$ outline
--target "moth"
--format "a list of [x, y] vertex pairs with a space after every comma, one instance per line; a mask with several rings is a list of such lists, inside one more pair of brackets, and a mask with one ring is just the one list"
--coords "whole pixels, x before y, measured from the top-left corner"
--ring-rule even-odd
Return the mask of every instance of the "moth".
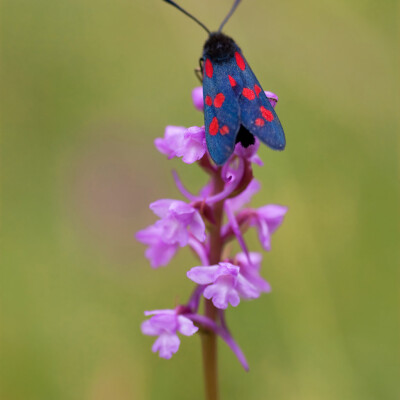
[[216, 32], [212, 32], [202, 23], [197, 19], [171, 0], [163, 0], [178, 9], [199, 24], [209, 35], [203, 47], [203, 52], [200, 61], [200, 68], [203, 87], [204, 115], [207, 148], [212, 159], [218, 165], [223, 165], [233, 153], [237, 143], [241, 143], [245, 148], [255, 143], [255, 136], [273, 150], [284, 150], [286, 142], [284, 132], [278, 117], [260, 84], [243, 55], [242, 51], [233, 39], [221, 32], [223, 27], [232, 15], [241, 0], [235, 0], [234, 4]]

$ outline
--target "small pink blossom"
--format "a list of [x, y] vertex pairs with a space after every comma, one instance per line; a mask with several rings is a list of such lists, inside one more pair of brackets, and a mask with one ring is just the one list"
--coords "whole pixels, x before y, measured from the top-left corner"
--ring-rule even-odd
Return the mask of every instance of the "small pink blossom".
[[259, 297], [260, 293], [240, 272], [240, 267], [227, 262], [221, 262], [217, 265], [195, 267], [187, 272], [188, 278], [201, 285], [207, 285], [203, 293], [204, 297], [208, 299], [212, 299], [214, 306], [220, 309], [226, 309], [230, 303], [235, 308], [240, 302], [240, 298], [251, 299]]
[[192, 91], [192, 98], [193, 104], [196, 109], [200, 111], [204, 111], [203, 89], [203, 87], [202, 86], [198, 86], [200, 87], [195, 87]]
[[150, 263], [153, 268], [156, 268], [167, 265], [175, 254], [179, 247], [178, 243], [166, 243], [163, 239], [164, 230], [162, 225], [156, 223], [136, 233], [136, 239], [142, 243], [149, 246], [146, 250], [145, 253], [146, 258], [149, 259]]
[[205, 135], [205, 131], [204, 127], [205, 126], [201, 127], [194, 126], [187, 129], [185, 133], [181, 148], [177, 149], [177, 156], [182, 157], [182, 161], [188, 164], [191, 164], [199, 160], [203, 157], [207, 150]]
[[254, 226], [257, 229], [260, 242], [265, 250], [270, 251], [271, 249], [271, 236], [278, 228], [282, 224], [284, 217], [288, 210], [285, 206], [271, 204], [257, 209], [247, 209], [242, 211], [241, 215], [238, 216], [238, 219], [242, 219], [247, 221], [250, 226]]
[[248, 256], [244, 253], [237, 254], [235, 258], [235, 262], [239, 265], [240, 269], [240, 273], [260, 292], [270, 292], [271, 288], [269, 283], [263, 279], [260, 275], [261, 264], [262, 260], [262, 254], [255, 252], [249, 252]]
[[167, 126], [165, 131], [164, 138], [157, 138], [154, 143], [157, 149], [163, 154], [167, 155], [169, 159], [176, 157], [182, 157], [182, 161], [188, 164], [191, 164], [199, 160], [203, 157], [207, 150], [204, 127], [199, 127], [195, 126], [188, 128], [173, 126]]
[[201, 242], [205, 240], [205, 225], [198, 211], [190, 205], [180, 200], [166, 199], [162, 199], [150, 204], [150, 209], [158, 216], [162, 219], [160, 224], [163, 229], [163, 238], [166, 243], [177, 243], [182, 247], [188, 244], [189, 237], [189, 231], [195, 238]]
[[180, 340], [177, 334], [178, 332], [186, 336], [190, 336], [197, 332], [198, 329], [189, 318], [178, 314], [178, 309], [174, 310], [169, 309], [163, 310], [146, 311], [144, 315], [148, 316], [153, 315], [150, 319], [143, 322], [141, 328], [143, 334], [151, 336], [158, 336], [152, 347], [153, 353], [158, 351], [161, 358], [170, 359], [174, 353], [178, 351], [180, 344]]
[[164, 138], [159, 138], [155, 139], [154, 143], [157, 149], [163, 154], [167, 155], [169, 159], [173, 158], [177, 156], [176, 150], [182, 147], [182, 145], [184, 138], [184, 133], [186, 132], [186, 128], [181, 126], [166, 126], [164, 134]]
[[167, 265], [178, 249], [178, 247], [182, 247], [187, 245], [189, 241], [190, 235], [202, 243], [205, 239], [205, 225], [198, 211], [190, 205], [180, 200], [162, 199], [150, 204], [150, 209], [161, 219], [154, 224], [136, 233], [136, 239], [141, 242], [149, 246], [145, 253], [153, 268]]
[[279, 99], [277, 95], [275, 93], [267, 91], [265, 91], [265, 93], [273, 108], [275, 108], [276, 104], [277, 103]]

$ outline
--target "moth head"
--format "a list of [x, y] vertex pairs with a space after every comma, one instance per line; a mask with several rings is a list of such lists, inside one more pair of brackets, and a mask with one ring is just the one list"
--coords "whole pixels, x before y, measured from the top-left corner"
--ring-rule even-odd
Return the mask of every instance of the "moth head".
[[212, 32], [204, 45], [203, 52], [203, 57], [209, 59], [213, 62], [222, 62], [231, 59], [236, 51], [238, 51], [238, 47], [232, 38], [226, 35], [221, 32]]

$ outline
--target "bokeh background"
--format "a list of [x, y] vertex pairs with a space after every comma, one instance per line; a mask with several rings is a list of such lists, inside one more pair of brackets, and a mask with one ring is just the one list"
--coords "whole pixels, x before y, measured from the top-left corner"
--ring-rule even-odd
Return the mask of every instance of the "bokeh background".
[[[134, 232], [156, 221], [147, 204], [159, 198], [181, 198], [173, 183], [170, 170], [175, 167], [193, 192], [206, 181], [198, 167], [185, 165], [179, 160], [168, 161], [153, 148], [153, 140], [162, 135], [166, 124], [189, 126], [202, 124], [202, 116], [191, 104], [190, 90], [198, 84], [194, 72], [206, 35], [198, 26], [162, 1], [114, 0], [3, 0], [1, 6], [1, 184], [0, 373], [0, 398], [5, 400], [202, 399], [200, 338], [183, 338], [180, 351], [168, 362], [151, 353], [152, 338], [142, 336], [139, 327], [145, 309], [168, 308], [185, 301], [192, 288], [184, 272], [197, 263], [184, 248], [166, 269], [152, 270], [144, 256], [144, 247], [135, 241]], [[219, 347], [222, 399], [399, 399], [398, 247], [399, 243], [399, 181], [397, 120], [398, 46], [396, 25], [397, 1], [347, 0], [262, 1], [244, 0], [224, 30], [236, 39], [264, 88], [280, 96], [277, 111], [287, 134], [287, 150], [279, 154], [262, 147], [259, 152], [266, 165], [254, 171], [264, 188], [253, 200], [254, 207], [277, 202], [291, 208], [284, 223], [273, 239], [273, 250], [266, 255], [262, 273], [272, 284], [273, 293], [228, 311], [228, 321], [252, 368], [247, 375], [223, 342]], [[180, 4], [212, 28], [217, 27], [231, 6], [232, 0], [180, 0]], [[261, 250], [255, 235], [246, 236], [252, 249]]]

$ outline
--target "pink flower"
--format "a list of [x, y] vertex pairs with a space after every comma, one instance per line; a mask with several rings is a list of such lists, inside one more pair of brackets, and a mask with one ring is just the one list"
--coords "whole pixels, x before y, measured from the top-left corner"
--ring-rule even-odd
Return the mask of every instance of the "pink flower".
[[178, 332], [186, 336], [190, 336], [197, 332], [198, 329], [189, 318], [178, 314], [178, 308], [175, 310], [168, 309], [164, 310], [145, 311], [146, 316], [154, 315], [150, 319], [143, 322], [141, 328], [143, 334], [151, 336], [158, 336], [152, 347], [153, 353], [158, 351], [161, 358], [170, 359], [174, 353], [178, 351], [180, 344], [180, 340], [176, 332]]
[[205, 132], [204, 127], [199, 127], [195, 126], [188, 128], [173, 126], [167, 126], [165, 131], [164, 138], [157, 138], [154, 143], [157, 149], [163, 154], [167, 155], [169, 159], [176, 157], [182, 157], [182, 161], [188, 164], [191, 164], [201, 159], [204, 155], [207, 149], [206, 145]]
[[163, 227], [156, 223], [136, 233], [136, 239], [142, 243], [150, 246], [146, 249], [145, 254], [146, 258], [150, 261], [152, 267], [156, 268], [167, 265], [175, 254], [179, 247], [178, 243], [166, 243], [163, 239], [163, 234], [164, 230]]
[[275, 93], [267, 91], [265, 91], [265, 93], [273, 108], [275, 108], [276, 104], [277, 103], [279, 99], [277, 95]]
[[260, 292], [270, 292], [271, 288], [269, 283], [262, 278], [259, 273], [261, 268], [262, 254], [254, 252], [250, 252], [248, 258], [246, 254], [242, 253], [237, 254], [235, 258], [235, 263], [239, 264], [241, 275], [249, 282]]
[[166, 126], [164, 134], [164, 138], [159, 138], [155, 139], [154, 143], [157, 149], [163, 154], [167, 155], [169, 159], [176, 157], [176, 149], [181, 148], [184, 137], [184, 132], [185, 134], [187, 128], [179, 126]]
[[214, 306], [220, 309], [226, 309], [230, 303], [235, 308], [240, 302], [240, 298], [251, 299], [258, 298], [261, 292], [247, 280], [240, 272], [240, 267], [227, 262], [221, 262], [217, 265], [195, 267], [187, 272], [188, 278], [201, 285], [207, 285], [203, 293], [204, 297], [208, 299], [212, 299]]
[[191, 164], [199, 160], [203, 157], [207, 150], [205, 135], [205, 131], [204, 127], [205, 126], [201, 127], [194, 126], [187, 129], [184, 135], [184, 139], [181, 148], [177, 149], [177, 156], [182, 157], [182, 161], [188, 164]]
[[242, 211], [243, 215], [238, 216], [238, 219], [245, 217], [248, 222], [250, 226], [255, 226], [258, 232], [259, 239], [262, 245], [265, 250], [270, 251], [271, 249], [271, 236], [277, 229], [282, 223], [285, 215], [288, 210], [285, 206], [271, 204], [257, 209], [250, 209]]
[[161, 218], [160, 225], [163, 230], [163, 240], [167, 243], [177, 243], [182, 247], [188, 244], [189, 237], [189, 231], [195, 238], [201, 242], [205, 240], [205, 225], [198, 211], [190, 205], [182, 201], [169, 199], [162, 199], [150, 204], [150, 208], [155, 214]]
[[202, 86], [198, 86], [200, 87], [195, 87], [192, 91], [192, 98], [193, 104], [196, 109], [200, 111], [204, 111], [203, 89], [203, 87]]
[[182, 247], [187, 245], [189, 241], [190, 235], [201, 242], [205, 240], [205, 225], [198, 211], [191, 206], [182, 201], [169, 199], [162, 199], [150, 204], [150, 207], [155, 214], [162, 218], [154, 224], [140, 231], [136, 235], [136, 239], [141, 242], [149, 246], [145, 253], [153, 268], [167, 265], [178, 249], [178, 247]]

